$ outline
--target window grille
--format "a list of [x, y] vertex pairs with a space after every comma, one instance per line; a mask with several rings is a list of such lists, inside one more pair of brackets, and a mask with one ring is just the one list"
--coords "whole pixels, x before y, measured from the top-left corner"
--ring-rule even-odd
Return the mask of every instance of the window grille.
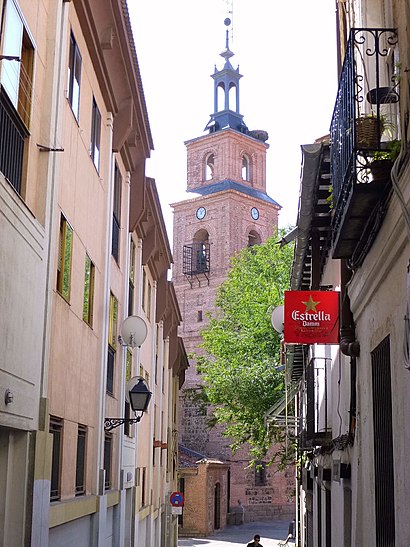
[[388, 335], [371, 353], [373, 400], [374, 442], [375, 492], [376, 526], [376, 546], [381, 547], [388, 547], [395, 544], [395, 505], [394, 482], [394, 465], [392, 419], [391, 365], [390, 360], [390, 339]]
[[56, 501], [60, 499], [61, 493], [61, 472], [62, 450], [62, 437], [63, 425], [61, 419], [50, 417], [50, 426], [49, 430], [53, 437], [52, 459], [51, 474], [51, 478], [50, 501]]

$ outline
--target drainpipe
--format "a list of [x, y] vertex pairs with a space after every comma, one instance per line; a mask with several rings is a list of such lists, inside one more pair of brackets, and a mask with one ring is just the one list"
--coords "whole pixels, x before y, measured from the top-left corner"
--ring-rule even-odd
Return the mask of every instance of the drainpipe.
[[359, 357], [360, 353], [360, 344], [355, 338], [355, 332], [353, 316], [350, 306], [350, 299], [347, 291], [347, 287], [353, 273], [347, 268], [345, 260], [341, 260], [341, 295], [342, 299], [341, 310], [340, 343], [340, 350], [344, 355], [354, 357]]
[[104, 475], [103, 471], [104, 463], [104, 430], [103, 426], [105, 414], [106, 378], [108, 337], [109, 319], [110, 291], [110, 272], [111, 250], [112, 226], [113, 202], [113, 193], [114, 161], [112, 150], [113, 128], [113, 113], [107, 112], [106, 126], [109, 136], [107, 140], [108, 144], [109, 156], [107, 162], [107, 184], [108, 188], [107, 203], [107, 214], [105, 226], [106, 230], [105, 237], [105, 260], [103, 276], [103, 305], [101, 337], [100, 354], [101, 364], [100, 369], [101, 373], [100, 378], [99, 393], [100, 399], [96, 425], [97, 433], [96, 431], [97, 452], [98, 456], [97, 461], [97, 491], [100, 496], [104, 496]]

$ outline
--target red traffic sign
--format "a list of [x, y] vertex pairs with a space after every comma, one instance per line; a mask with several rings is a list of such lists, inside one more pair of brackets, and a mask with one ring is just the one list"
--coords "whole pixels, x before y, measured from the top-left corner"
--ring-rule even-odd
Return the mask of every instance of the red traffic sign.
[[170, 502], [173, 507], [183, 507], [184, 505], [184, 496], [182, 492], [173, 492], [170, 496]]

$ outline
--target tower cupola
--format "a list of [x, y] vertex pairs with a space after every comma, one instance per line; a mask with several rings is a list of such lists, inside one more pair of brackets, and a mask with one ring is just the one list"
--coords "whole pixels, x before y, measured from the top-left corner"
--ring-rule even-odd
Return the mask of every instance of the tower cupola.
[[[235, 70], [230, 61], [234, 54], [229, 47], [229, 30], [227, 27], [226, 32], [226, 45], [225, 49], [220, 55], [225, 61], [223, 68], [219, 71], [215, 65], [215, 71], [212, 77], [214, 81], [214, 112], [205, 128], [209, 133], [228, 128], [234, 129], [243, 133], [247, 133], [248, 129], [243, 121], [243, 117], [240, 113], [239, 106], [239, 81], [242, 76], [239, 72], [239, 65]], [[227, 17], [224, 22], [228, 28], [231, 24], [231, 20]]]

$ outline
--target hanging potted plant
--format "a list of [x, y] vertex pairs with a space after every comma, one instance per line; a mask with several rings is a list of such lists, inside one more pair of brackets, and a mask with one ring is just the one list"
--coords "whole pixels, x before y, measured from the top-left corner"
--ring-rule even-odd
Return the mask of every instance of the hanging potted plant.
[[369, 165], [369, 169], [371, 173], [373, 182], [380, 183], [380, 182], [385, 183], [390, 177], [390, 173], [394, 162], [399, 154], [401, 146], [401, 140], [393, 140], [387, 143], [387, 147], [385, 149], [376, 151], [371, 154]]
[[387, 119], [384, 115], [377, 116], [373, 114], [366, 114], [355, 119], [356, 139], [356, 147], [360, 149], [378, 149], [380, 144], [380, 140], [383, 134], [388, 133], [391, 138], [393, 136], [394, 124]]

